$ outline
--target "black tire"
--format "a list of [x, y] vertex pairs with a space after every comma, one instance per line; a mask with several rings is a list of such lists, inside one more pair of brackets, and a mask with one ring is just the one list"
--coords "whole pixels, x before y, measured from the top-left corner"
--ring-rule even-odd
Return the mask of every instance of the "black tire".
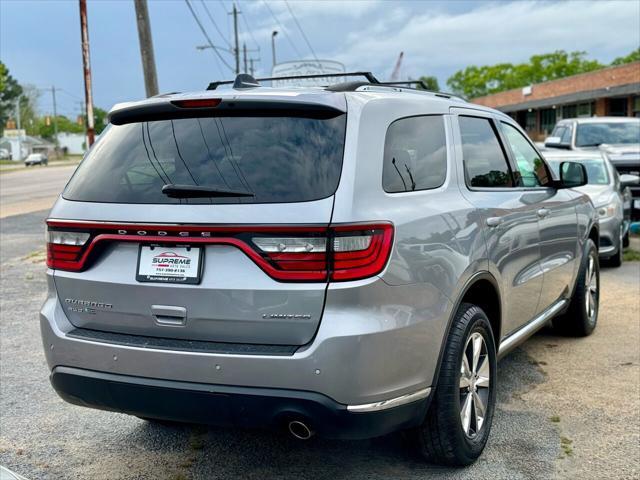
[[[484, 311], [475, 305], [463, 303], [458, 309], [446, 343], [438, 380], [432, 401], [423, 424], [410, 432], [411, 437], [416, 439], [420, 452], [424, 458], [433, 463], [454, 466], [464, 466], [473, 463], [481, 454], [486, 444], [490, 431], [495, 407], [496, 395], [497, 362], [495, 343], [490, 323]], [[477, 339], [476, 333], [484, 339], [485, 355], [477, 362], [478, 366], [486, 359], [488, 363], [489, 378], [488, 387], [477, 387], [477, 395], [483, 394], [485, 409], [484, 420], [476, 432], [471, 432], [471, 424], [479, 425], [475, 422], [469, 422], [467, 429], [471, 435], [465, 431], [461, 417], [462, 409], [468, 396], [472, 395], [471, 389], [476, 389], [476, 385], [463, 388], [461, 384], [463, 356], [469, 353], [464, 351], [470, 341], [473, 350], [473, 338]], [[475, 413], [475, 405], [468, 411]]]
[[623, 248], [627, 248], [630, 246], [630, 242], [629, 231], [627, 231], [623, 238]]
[[624, 237], [622, 234], [623, 228], [621, 224], [618, 244], [618, 248], [615, 254], [607, 259], [603, 262], [602, 262], [605, 266], [610, 267], [616, 268], [621, 266], [623, 262], [623, 251]]
[[604, 266], [610, 267], [617, 268], [621, 266], [623, 262], [623, 248], [621, 245], [613, 256], [608, 258], [603, 262]]
[[[580, 337], [590, 335], [594, 330], [596, 326], [599, 309], [599, 297], [600, 287], [598, 253], [595, 244], [589, 239], [586, 243], [572, 298], [567, 312], [553, 320], [553, 326], [559, 332], [565, 335]], [[593, 302], [593, 309], [588, 311], [587, 302], [587, 295], [591, 295]], [[592, 260], [593, 276], [588, 281], [587, 276], [591, 276], [590, 263]], [[595, 286], [595, 292], [593, 291], [592, 286]]]

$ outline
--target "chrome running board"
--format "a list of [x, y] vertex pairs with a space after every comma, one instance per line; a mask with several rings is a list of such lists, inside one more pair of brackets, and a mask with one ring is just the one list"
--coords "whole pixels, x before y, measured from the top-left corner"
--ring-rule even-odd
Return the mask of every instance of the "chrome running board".
[[565, 299], [559, 300], [528, 323], [501, 341], [498, 352], [498, 356], [501, 357], [510, 351], [542, 327], [569, 302]]

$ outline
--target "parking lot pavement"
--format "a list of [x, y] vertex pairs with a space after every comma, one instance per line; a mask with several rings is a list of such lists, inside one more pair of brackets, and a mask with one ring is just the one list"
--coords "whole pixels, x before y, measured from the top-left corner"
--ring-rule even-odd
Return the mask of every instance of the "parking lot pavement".
[[547, 331], [538, 334], [499, 363], [498, 405], [490, 440], [485, 453], [475, 465], [461, 471], [428, 466], [413, 455], [400, 434], [367, 441], [333, 441], [317, 439], [301, 443], [275, 433], [210, 428], [195, 426], [162, 426], [120, 414], [91, 410], [66, 404], [52, 391], [40, 342], [37, 312], [45, 296], [45, 286], [42, 242], [44, 211], [3, 219], [0, 228], [1, 255], [0, 386], [0, 463], [31, 479], [259, 479], [272, 478], [323, 479], [444, 479], [639, 478], [640, 466], [640, 263], [625, 263], [621, 269], [603, 270], [600, 321], [595, 334], [585, 339], [560, 338]]

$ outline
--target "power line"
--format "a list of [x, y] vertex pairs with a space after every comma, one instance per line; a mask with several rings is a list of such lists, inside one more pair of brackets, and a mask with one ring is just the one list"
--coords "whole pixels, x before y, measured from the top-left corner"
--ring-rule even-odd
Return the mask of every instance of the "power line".
[[287, 0], [284, 0], [286, 6], [289, 12], [301, 34], [310, 50], [314, 58], [317, 62], [319, 62], [318, 58], [310, 43], [308, 39], [297, 18], [291, 8]]
[[[185, 0], [185, 4], [186, 3], [194, 19], [198, 25], [208, 43], [215, 54], [223, 64], [233, 72], [234, 70], [228, 62], [223, 58], [218, 50], [214, 45], [207, 33], [190, 3], [189, 0]], [[224, 75], [218, 63], [218, 69], [223, 77]]]
[[266, 0], [263, 0], [263, 3], [267, 8], [271, 15], [278, 25], [292, 47], [294, 51], [295, 51], [299, 58], [303, 57], [301, 53], [297, 48], [289, 36], [286, 30], [280, 22], [272, 10], [269, 6]]
[[242, 17], [244, 23], [250, 36], [255, 44], [258, 51], [260, 50], [260, 46], [253, 33], [253, 31], [248, 22], [246, 18], [245, 14], [243, 14]]
[[223, 34], [221, 30], [213, 18], [204, 0], [200, 0], [205, 10], [208, 17], [218, 33], [231, 50], [232, 47], [231, 44]]

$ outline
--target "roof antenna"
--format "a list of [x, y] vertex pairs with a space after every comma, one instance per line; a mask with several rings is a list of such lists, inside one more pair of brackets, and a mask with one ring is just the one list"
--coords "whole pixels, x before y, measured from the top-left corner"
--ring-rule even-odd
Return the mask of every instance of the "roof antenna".
[[233, 84], [233, 89], [242, 89], [260, 87], [260, 83], [251, 75], [244, 73], [240, 73], [242, 74], [238, 74]]

